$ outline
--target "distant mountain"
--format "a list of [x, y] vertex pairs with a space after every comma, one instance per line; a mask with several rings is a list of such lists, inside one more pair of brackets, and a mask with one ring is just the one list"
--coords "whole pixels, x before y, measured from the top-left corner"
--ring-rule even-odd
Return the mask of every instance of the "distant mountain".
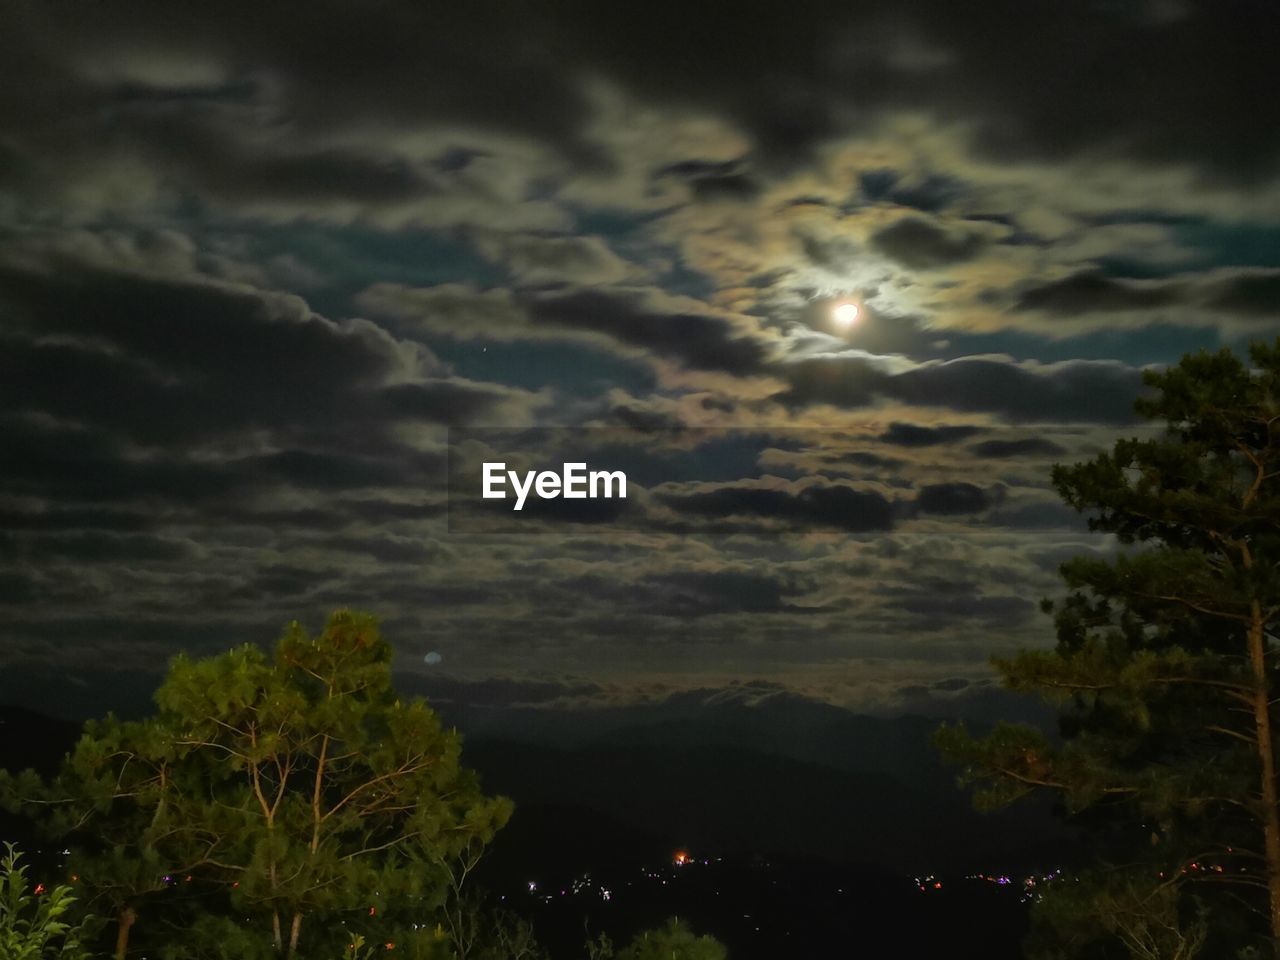
[[1048, 727], [1054, 724], [1054, 712], [1031, 697], [1014, 695], [997, 687], [982, 687], [951, 699], [918, 704], [920, 709], [902, 713], [869, 715], [803, 696], [775, 684], [758, 681], [674, 693], [661, 700], [613, 706], [558, 707], [501, 702], [470, 701], [453, 690], [442, 689], [418, 674], [397, 679], [397, 687], [407, 694], [424, 696], [443, 717], [473, 738], [510, 740], [576, 748], [618, 733], [667, 724], [692, 722], [707, 730], [715, 726], [744, 733], [752, 731], [778, 743], [812, 742], [812, 733], [826, 726], [839, 726], [854, 717], [869, 724], [883, 721], [895, 723], [904, 716], [931, 729], [944, 719], [963, 719], [980, 729], [1002, 719]]
[[133, 719], [150, 713], [154, 708], [152, 697], [163, 678], [160, 672], [115, 669], [105, 666], [99, 670], [68, 668], [53, 664], [25, 664], [0, 670], [0, 703], [24, 708], [48, 716], [78, 721], [112, 712], [126, 719]]
[[[930, 742], [937, 720], [912, 716], [892, 718], [865, 716], [764, 685], [741, 684], [718, 690], [691, 691], [653, 704], [584, 710], [435, 704], [444, 719], [465, 734], [464, 761], [482, 774], [486, 789], [514, 797], [520, 811], [511, 830], [538, 819], [539, 862], [558, 854], [567, 867], [590, 864], [580, 851], [600, 851], [624, 837], [635, 850], [682, 846], [728, 852], [761, 852], [881, 865], [905, 872], [1029, 867], [1059, 862], [1072, 836], [1043, 803], [1023, 805], [998, 815], [978, 815], [955, 785], [955, 771], [942, 763]], [[0, 764], [13, 770], [32, 765], [48, 773], [74, 741], [80, 725], [46, 718], [26, 709], [0, 707]], [[598, 836], [586, 843], [585, 824], [595, 824]]]
[[[936, 765], [921, 765], [919, 776], [907, 779], [878, 771], [851, 771], [729, 745], [678, 747], [631, 743], [605, 743], [574, 750], [481, 741], [466, 745], [465, 761], [481, 773], [486, 790], [511, 795], [520, 807], [577, 809], [617, 821], [631, 830], [666, 839], [668, 851], [680, 848], [738, 853], [757, 852], [877, 865], [907, 874], [962, 870], [1009, 869], [1061, 862], [1068, 834], [1042, 804], [996, 815], [979, 815]], [[579, 848], [576, 818], [567, 814], [554, 843], [568, 852]]]
[[666, 838], [672, 846], [684, 844], [730, 851], [762, 851], [884, 865], [900, 870], [1019, 868], [1061, 862], [1073, 836], [1045, 802], [1024, 804], [996, 815], [979, 815], [955, 783], [957, 771], [942, 762], [931, 741], [939, 720], [920, 716], [880, 717], [862, 715], [761, 683], [681, 693], [658, 703], [586, 710], [435, 704], [442, 716], [467, 735], [463, 757], [484, 775], [486, 788], [508, 794], [521, 803], [579, 808]]

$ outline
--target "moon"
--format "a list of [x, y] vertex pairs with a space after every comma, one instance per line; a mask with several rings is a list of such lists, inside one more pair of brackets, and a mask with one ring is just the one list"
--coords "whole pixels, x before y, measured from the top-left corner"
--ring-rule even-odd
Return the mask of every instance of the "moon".
[[850, 327], [858, 320], [860, 313], [858, 306], [854, 303], [850, 302], [844, 302], [837, 305], [833, 311], [833, 316], [836, 323], [840, 326], [846, 328]]
[[426, 654], [423, 659], [425, 664], [433, 666], [441, 663], [443, 658], [440, 653], [433, 651]]

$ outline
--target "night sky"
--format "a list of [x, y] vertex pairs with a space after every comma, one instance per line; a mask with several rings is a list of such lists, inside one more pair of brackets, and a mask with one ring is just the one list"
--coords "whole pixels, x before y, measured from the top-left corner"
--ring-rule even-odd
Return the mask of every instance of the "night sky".
[[[1056, 499], [1047, 472], [1132, 433], [1141, 372], [1192, 351], [1280, 335], [1280, 120], [1275, 93], [1278, 9], [1271, 2], [687, 3], [74, 3], [5, 2], [0, 24], [0, 698], [66, 711], [124, 701], [176, 653], [211, 654], [348, 605], [379, 613], [403, 674], [443, 698], [565, 707], [650, 702], [687, 690], [792, 691], [864, 712], [959, 711], [991, 690], [990, 652], [1053, 642], [1037, 601], [1058, 590], [1057, 564], [1082, 551], [1115, 549]], [[637, 446], [635, 519], [497, 537], [449, 530], [444, 465], [449, 427], [631, 427], [684, 456], [678, 478]], [[855, 324], [836, 321], [839, 303], [860, 307]]]

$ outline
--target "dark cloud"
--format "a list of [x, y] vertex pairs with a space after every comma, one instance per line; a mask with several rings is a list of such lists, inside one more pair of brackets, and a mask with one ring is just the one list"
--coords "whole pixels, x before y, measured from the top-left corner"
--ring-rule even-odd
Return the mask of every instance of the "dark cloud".
[[139, 534], [117, 534], [101, 532], [85, 532], [41, 536], [28, 538], [16, 549], [19, 554], [31, 559], [55, 557], [86, 561], [108, 562], [151, 561], [179, 562], [191, 559], [194, 553], [194, 545], [189, 541]]
[[1133, 404], [1142, 389], [1140, 371], [1116, 361], [1067, 361], [1046, 365], [1018, 364], [1003, 358], [973, 357], [920, 365], [896, 374], [865, 357], [811, 359], [790, 364], [780, 371], [791, 385], [775, 399], [792, 407], [821, 403], [854, 408], [871, 406], [878, 396], [918, 405], [997, 414], [1012, 422], [1058, 421], [1063, 422], [1128, 423], [1135, 419]]
[[426, 564], [439, 558], [444, 550], [439, 543], [418, 537], [407, 537], [386, 534], [370, 536], [339, 536], [326, 538], [318, 542], [324, 547], [344, 554], [350, 553], [363, 554], [381, 563], [404, 564]]
[[655, 495], [659, 502], [681, 514], [711, 519], [751, 517], [780, 522], [784, 524], [859, 532], [887, 530], [893, 526], [894, 508], [893, 503], [875, 491], [863, 491], [839, 484], [805, 486], [795, 489], [777, 489], [726, 485], [707, 489], [678, 493], [659, 493]]
[[894, 422], [878, 437], [882, 442], [905, 447], [925, 447], [955, 442], [985, 432], [984, 428], [966, 425], [947, 425], [932, 427], [902, 422]]
[[848, 269], [858, 251], [856, 244], [844, 237], [820, 237], [804, 231], [799, 231], [796, 236], [803, 254], [814, 265], [833, 272]]
[[[12, 417], [4, 419], [0, 437], [0, 450], [8, 467], [0, 476], [0, 489], [11, 494], [60, 498], [70, 501], [120, 501], [174, 498], [193, 504], [221, 499], [236, 490], [244, 480], [218, 463], [192, 463], [178, 453], [152, 457], [130, 457], [123, 445], [108, 434], [84, 428]], [[81, 414], [82, 408], [76, 407], [67, 413]], [[44, 512], [38, 508], [31, 512], [38, 516]]]
[[[39, 270], [0, 266], [0, 305], [23, 335], [8, 337], [0, 361], [0, 405], [9, 409], [46, 411], [58, 417], [93, 422], [145, 442], [191, 441], [223, 433], [266, 428], [294, 437], [336, 432], [361, 419], [359, 434], [396, 417], [454, 423], [499, 402], [508, 391], [448, 379], [427, 353], [364, 322], [335, 323], [313, 313], [299, 297], [266, 293], [200, 279], [145, 275], [58, 259]], [[69, 339], [53, 342], [35, 336], [59, 334]]]
[[500, 234], [491, 231], [478, 234], [476, 244], [488, 257], [505, 266], [520, 283], [528, 285], [553, 285], [567, 283], [583, 285], [618, 282], [626, 279], [631, 271], [628, 265], [612, 251], [599, 236], [548, 236]]
[[[138, 7], [128, 16], [59, 17], [53, 10], [21, 17], [0, 52], [32, 93], [26, 98], [4, 97], [0, 111], [10, 130], [23, 130], [10, 182], [20, 187], [36, 177], [20, 175], [47, 160], [54, 173], [74, 174], [77, 157], [66, 148], [85, 137], [106, 152], [147, 157], [181, 189], [223, 199], [263, 201], [356, 201], [394, 206], [432, 188], [423, 172], [387, 154], [321, 144], [336, 131], [365, 127], [375, 103], [378, 126], [408, 132], [425, 123], [458, 124], [544, 138], [584, 161], [591, 153], [576, 132], [587, 113], [586, 93], [546, 46], [532, 41], [531, 24], [515, 15], [479, 19], [463, 11], [429, 13], [397, 2], [368, 17], [332, 5], [315, 8], [305, 24], [279, 11], [196, 11], [181, 37], [165, 32], [155, 10]], [[289, 116], [290, 137], [282, 142], [260, 111]], [[334, 46], [343, 49], [346, 77], [340, 80], [331, 67]], [[438, 165], [437, 176], [466, 177], [455, 161]], [[442, 160], [459, 156], [441, 149]]]
[[919, 510], [926, 513], [947, 515], [975, 513], [981, 512], [989, 507], [994, 501], [989, 493], [976, 485], [964, 482], [949, 482], [924, 486], [920, 489], [915, 502]]
[[309, 150], [280, 145], [245, 142], [226, 111], [206, 109], [180, 102], [158, 105], [151, 110], [121, 110], [116, 135], [138, 145], [160, 169], [181, 170], [192, 188], [202, 196], [222, 202], [239, 203], [269, 202], [287, 205], [332, 202], [352, 203], [373, 208], [444, 194], [447, 184], [403, 160], [349, 149], [322, 148]]
[[1019, 310], [1038, 310], [1066, 316], [1079, 316], [1097, 312], [1113, 312], [1151, 309], [1174, 304], [1185, 297], [1185, 291], [1178, 286], [1165, 283], [1147, 283], [1110, 277], [1098, 272], [1084, 272], [1024, 290], [1018, 297], [1016, 305]]
[[1133, 404], [1141, 389], [1140, 371], [1114, 361], [1066, 361], [1050, 365], [1032, 366], [985, 358], [969, 358], [918, 367], [892, 379], [891, 395], [907, 402], [949, 406], [959, 410], [995, 412], [1014, 422], [1044, 420], [1114, 423], [1129, 423], [1135, 419]]
[[1185, 275], [1171, 279], [1141, 280], [1113, 277], [1097, 270], [1086, 271], [1055, 281], [1026, 288], [1017, 296], [1016, 307], [1020, 310], [1036, 310], [1059, 316], [1086, 318], [1097, 313], [1154, 311], [1173, 307], [1238, 317], [1255, 322], [1274, 318], [1280, 297], [1280, 271], [1269, 269], [1246, 269], [1235, 268]]
[[582, 290], [563, 295], [531, 299], [527, 306], [534, 323], [605, 334], [629, 346], [641, 348], [692, 369], [728, 372], [739, 376], [762, 372], [769, 354], [766, 342], [737, 329], [729, 319], [710, 313], [686, 313], [649, 305], [640, 294], [623, 291]]
[[986, 244], [984, 237], [976, 232], [915, 217], [908, 217], [897, 221], [871, 235], [872, 246], [880, 252], [905, 266], [917, 269], [928, 269], [968, 260], [978, 255]]
[[1280, 270], [1241, 272], [1213, 285], [1206, 304], [1211, 308], [1236, 314], [1274, 318], [1280, 310]]
[[735, 174], [716, 177], [699, 177], [692, 182], [692, 191], [697, 200], [710, 202], [719, 200], [740, 201], [752, 200], [757, 197], [761, 191], [761, 184], [745, 175]]
[[562, 580], [555, 591], [572, 603], [574, 597], [588, 596], [612, 609], [630, 611], [633, 616], [670, 618], [680, 620], [739, 614], [818, 614], [821, 608], [794, 602], [812, 591], [815, 585], [812, 579], [792, 574], [730, 568], [716, 569], [680, 569], [649, 573], [640, 577], [618, 576], [591, 573]]
[[36, 579], [32, 576], [20, 572], [0, 571], [0, 604], [24, 604], [32, 602], [40, 595]]
[[492, 383], [479, 383], [455, 379], [444, 378], [422, 382], [401, 384], [384, 387], [369, 394], [363, 412], [367, 414], [369, 426], [405, 419], [458, 426], [481, 420], [512, 398], [521, 398], [517, 392]]
[[527, 534], [533, 532], [566, 534], [565, 525], [587, 524], [603, 527], [607, 530], [647, 526], [647, 516], [644, 508], [631, 491], [629, 498], [543, 499], [532, 497], [527, 500], [519, 513], [514, 513], [508, 500], [484, 500], [479, 498], [480, 483], [453, 478], [449, 503], [449, 522], [451, 531], [458, 532]]
[[403, 451], [394, 459], [381, 460], [333, 451], [323, 452], [300, 450], [288, 450], [237, 462], [234, 466], [247, 472], [264, 474], [284, 481], [295, 487], [326, 489], [357, 489], [371, 487], [393, 487], [417, 483], [438, 483], [444, 478], [444, 458]]
[[683, 427], [682, 421], [668, 413], [660, 410], [648, 409], [638, 405], [620, 405], [613, 408], [612, 416], [629, 429], [644, 433], [680, 431]]
[[[810, 0], [728, 21], [715, 9], [693, 10], [672, 0], [647, 5], [641, 18], [567, 2], [485, 12], [464, 6], [442, 13], [402, 1], [380, 5], [376, 17], [339, 4], [318, 4], [303, 24], [287, 11], [214, 6], [193, 12], [178, 36], [149, 3], [134, 4], [129, 11], [46, 8], [14, 18], [0, 51], [13, 78], [0, 107], [10, 153], [9, 181], [17, 190], [40, 181], [36, 171], [49, 170], [62, 180], [83, 172], [71, 147], [91, 141], [109, 156], [144, 156], [181, 189], [220, 196], [403, 203], [432, 188], [428, 173], [390, 152], [352, 149], [355, 131], [379, 130], [387, 137], [462, 127], [543, 141], [582, 167], [607, 168], [610, 160], [589, 137], [593, 100], [585, 78], [601, 77], [644, 102], [709, 112], [748, 132], [761, 158], [774, 165], [808, 158], [824, 138], [904, 109], [970, 127], [980, 148], [1003, 159], [1085, 157], [1100, 150], [1164, 164], [1191, 163], [1219, 176], [1256, 177], [1271, 170], [1280, 142], [1268, 103], [1254, 95], [1269, 84], [1275, 12], [1263, 3], [1188, 4], [1182, 17], [1153, 17], [1139, 4], [1066, 9], [1044, 6], [1015, 17], [1003, 3], [972, 10], [933, 0], [903, 8], [885, 0], [852, 6], [828, 0]], [[443, 138], [431, 175], [463, 178], [478, 152]], [[937, 186], [899, 186], [903, 201], [915, 190], [919, 209], [938, 208]], [[692, 157], [667, 162], [713, 169], [724, 161]], [[283, 149], [275, 126], [283, 116], [296, 145]], [[332, 50], [342, 49], [345, 69], [333, 70]], [[1088, 51], [1090, 70], [1079, 70], [1081, 51]]]
[[[931, 174], [917, 182], [904, 182], [902, 175], [890, 168], [861, 173], [859, 180], [863, 195], [870, 201], [887, 201], [904, 207], [908, 207], [927, 213], [938, 213], [966, 194], [966, 184], [954, 177], [938, 174]], [[927, 225], [929, 221], [919, 220], [919, 222]]]
[[1050, 440], [1038, 437], [1029, 437], [1020, 439], [1006, 440], [994, 439], [980, 442], [969, 446], [969, 451], [977, 456], [985, 458], [1000, 459], [1026, 456], [1049, 457], [1061, 456], [1066, 452], [1064, 448]]
[[811, 586], [786, 577], [733, 570], [704, 571], [684, 570], [653, 575], [641, 583], [639, 592], [628, 590], [630, 600], [638, 608], [658, 615], [674, 617], [698, 617], [727, 613], [746, 613], [759, 614], [816, 612], [815, 608], [800, 606], [790, 602], [790, 598], [804, 594]]
[[89, 529], [93, 530], [138, 531], [145, 529], [158, 521], [154, 515], [141, 512], [98, 507], [53, 507], [41, 506], [28, 511], [12, 509], [0, 510], [0, 529], [49, 531]]
[[760, 193], [761, 185], [744, 170], [742, 163], [738, 161], [712, 162], [697, 160], [686, 160], [670, 164], [655, 171], [654, 178], [673, 177], [687, 182], [695, 199], [703, 201], [728, 200], [752, 200]]
[[1041, 499], [1013, 500], [994, 509], [984, 518], [989, 525], [1018, 530], [1040, 530], [1053, 529], [1082, 530], [1086, 525], [1085, 518], [1078, 512], [1057, 500]]
[[[207, 3], [182, 12], [147, 0], [127, 6], [35, 4], [13, 7], [0, 39], [0, 389], [0, 601], [17, 611], [0, 635], [3, 656], [154, 665], [173, 652], [271, 640], [282, 621], [348, 603], [379, 610], [401, 651], [422, 639], [470, 676], [509, 675], [514, 656], [540, 677], [479, 684], [432, 675], [439, 696], [474, 705], [555, 702], [610, 693], [594, 683], [545, 673], [556, 657], [590, 658], [601, 673], [722, 669], [726, 661], [769, 673], [886, 650], [884, 686], [948, 701], [973, 692], [896, 658], [981, 657], [977, 644], [1039, 642], [1022, 591], [1052, 588], [1046, 561], [1095, 544], [1076, 516], [1029, 476], [1064, 449], [1099, 449], [1132, 421], [1142, 365], [1169, 363], [1188, 344], [1270, 324], [1277, 301], [1272, 190], [1280, 147], [1273, 97], [1275, 8], [1255, 2], [1017, 6], [801, 0], [729, 16], [720, 8], [661, 0], [637, 12], [553, 0], [536, 6], [313, 3], [306, 11]], [[445, 426], [590, 421], [688, 437], [703, 423], [815, 425], [836, 442], [811, 457], [697, 451], [693, 473], [673, 481], [644, 447], [655, 497], [588, 508], [560, 500], [530, 518], [550, 536], [471, 538], [449, 529], [438, 455]], [[861, 324], [835, 331], [829, 307], [843, 296], [859, 299]], [[929, 527], [935, 557], [890, 534], [896, 523]], [[784, 697], [789, 682], [739, 688], [749, 697]]]
[[296, 602], [298, 598], [315, 590], [324, 584], [328, 578], [324, 573], [313, 568], [305, 568], [285, 563], [262, 565], [251, 574], [246, 582], [235, 591], [231, 596], [251, 600], [259, 600]]
[[905, 594], [895, 598], [895, 603], [916, 619], [921, 628], [941, 629], [958, 619], [975, 620], [989, 624], [1010, 624], [1029, 619], [1035, 615], [1038, 606], [1026, 597], [1007, 595], [986, 595], [975, 593], [941, 593], [920, 591]]

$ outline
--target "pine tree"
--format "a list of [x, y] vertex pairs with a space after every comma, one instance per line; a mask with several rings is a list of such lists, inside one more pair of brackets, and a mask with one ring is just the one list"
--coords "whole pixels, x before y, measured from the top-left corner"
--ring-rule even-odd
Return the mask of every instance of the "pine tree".
[[82, 735], [48, 784], [31, 770], [14, 776], [0, 771], [0, 798], [7, 806], [29, 814], [44, 837], [68, 848], [67, 873], [75, 878], [82, 895], [95, 911], [115, 920], [112, 956], [118, 960], [126, 957], [135, 923], [170, 885], [172, 879], [215, 862], [223, 838], [210, 821], [216, 819], [201, 786], [209, 779], [196, 762], [177, 763], [168, 730], [158, 718], [126, 722], [110, 716], [86, 722]]
[[[462, 894], [465, 879], [512, 812], [509, 800], [484, 796], [474, 774], [460, 764], [461, 742], [421, 700], [403, 701], [391, 687], [391, 650], [371, 616], [344, 611], [333, 615], [321, 634], [312, 638], [297, 622], [287, 628], [272, 657], [250, 644], [207, 659], [176, 658], [155, 697], [159, 711], [142, 722], [92, 721], [54, 779], [46, 785], [32, 772], [0, 777], [0, 798], [34, 815], [44, 834], [71, 846], [70, 867], [83, 891], [116, 918], [114, 957], [126, 956], [136, 921], [151, 913], [182, 926], [181, 942], [163, 946], [165, 957], [297, 955], [308, 916], [314, 949], [341, 952], [362, 929], [374, 940], [397, 924], [387, 913], [426, 920]], [[191, 883], [178, 918], [172, 886]], [[263, 924], [257, 931], [236, 928], [246, 915]], [[153, 927], [146, 940], [154, 947], [160, 939]]]
[[[1054, 468], [1053, 483], [1066, 503], [1090, 515], [1091, 528], [1114, 535], [1118, 553], [1077, 558], [1061, 568], [1069, 595], [1047, 608], [1055, 615], [1058, 643], [1053, 651], [1028, 651], [994, 661], [1007, 687], [1044, 696], [1063, 705], [1061, 737], [1054, 740], [1031, 728], [1001, 724], [986, 738], [973, 739], [960, 727], [939, 731], [943, 750], [966, 764], [966, 780], [979, 785], [978, 802], [997, 806], [1039, 789], [1056, 791], [1069, 809], [1122, 826], [1111, 833], [1128, 845], [1114, 850], [1130, 862], [1119, 887], [1147, 882], [1153, 896], [1125, 901], [1169, 904], [1159, 890], [1209, 890], [1224, 884], [1249, 895], [1265, 917], [1272, 950], [1280, 957], [1280, 809], [1277, 805], [1275, 719], [1277, 676], [1272, 631], [1280, 603], [1280, 341], [1252, 347], [1248, 365], [1227, 350], [1186, 356], [1179, 365], [1144, 377], [1155, 394], [1138, 402], [1141, 415], [1164, 422], [1164, 430], [1143, 439], [1123, 439], [1091, 461]], [[1101, 891], [1096, 905], [1102, 910], [1113, 891]], [[1184, 897], [1182, 915], [1195, 912]]]
[[271, 659], [250, 645], [207, 660], [177, 659], [155, 698], [173, 732], [173, 755], [182, 763], [198, 758], [209, 770], [211, 795], [219, 812], [218, 832], [229, 839], [218, 859], [239, 906], [265, 919], [274, 951], [289, 958], [297, 955], [306, 917], [327, 919], [331, 925], [375, 915], [389, 901], [420, 903], [424, 917], [445, 902], [451, 880], [443, 865], [456, 857], [475, 858], [510, 816], [510, 801], [483, 796], [474, 775], [460, 765], [461, 742], [456, 732], [446, 732], [425, 702], [400, 700], [391, 686], [391, 652], [371, 616], [343, 611], [332, 616], [321, 635], [312, 637], [296, 622], [289, 626]]

